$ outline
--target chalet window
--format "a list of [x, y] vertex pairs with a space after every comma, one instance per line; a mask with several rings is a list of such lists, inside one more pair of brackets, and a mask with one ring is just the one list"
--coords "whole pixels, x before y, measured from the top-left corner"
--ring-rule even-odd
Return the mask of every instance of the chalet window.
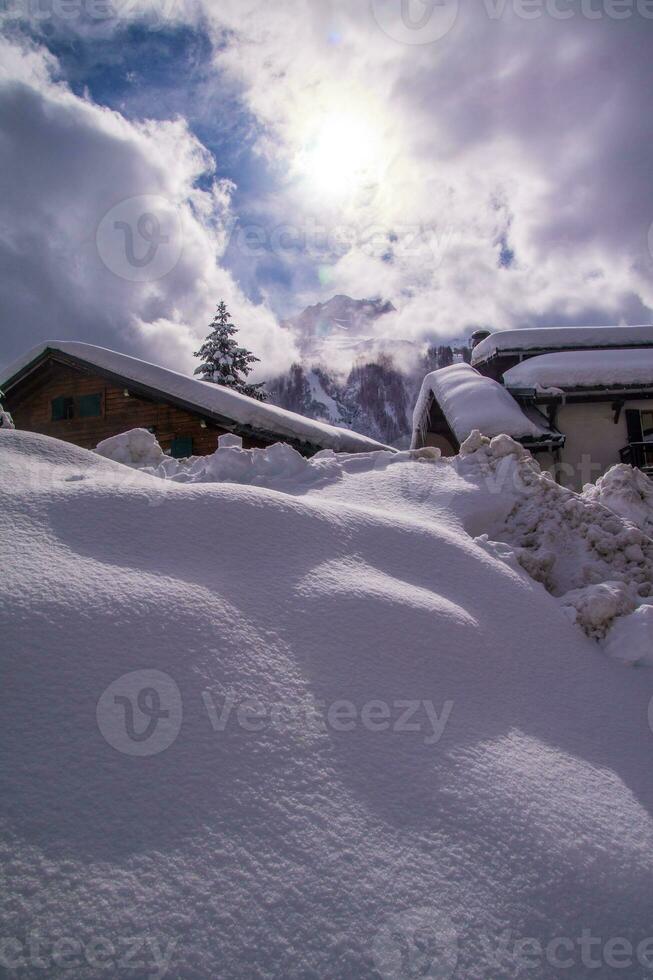
[[81, 418], [100, 417], [102, 413], [101, 411], [102, 405], [102, 397], [100, 393], [85, 395], [79, 397], [79, 415]]
[[644, 442], [653, 442], [653, 410], [639, 410], [635, 409], [625, 411], [629, 445]]
[[193, 452], [193, 441], [192, 437], [177, 437], [172, 440], [171, 449], [171, 456], [178, 459], [192, 456]]
[[51, 405], [51, 415], [52, 421], [66, 420], [74, 418], [75, 410], [74, 398], [61, 396], [52, 400]]

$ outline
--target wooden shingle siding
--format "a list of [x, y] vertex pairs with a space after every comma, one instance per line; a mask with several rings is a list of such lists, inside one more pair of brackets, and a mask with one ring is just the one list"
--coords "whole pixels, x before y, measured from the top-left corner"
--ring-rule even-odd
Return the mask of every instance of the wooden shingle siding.
[[[11, 412], [17, 428], [52, 436], [88, 449], [94, 449], [100, 441], [134, 428], [152, 429], [163, 450], [170, 450], [173, 439], [192, 438], [194, 455], [207, 455], [216, 451], [218, 436], [228, 431], [207, 420], [206, 428], [201, 425], [202, 417], [160, 400], [151, 400], [125, 393], [129, 386], [120, 387], [107, 383], [106, 379], [92, 373], [50, 359], [39, 366], [8, 392], [4, 400], [7, 410]], [[75, 398], [75, 418], [52, 421], [52, 400], [63, 397]], [[100, 415], [83, 418], [79, 416], [79, 397], [100, 394]], [[261, 447], [269, 443], [245, 438], [242, 444], [247, 448]]]

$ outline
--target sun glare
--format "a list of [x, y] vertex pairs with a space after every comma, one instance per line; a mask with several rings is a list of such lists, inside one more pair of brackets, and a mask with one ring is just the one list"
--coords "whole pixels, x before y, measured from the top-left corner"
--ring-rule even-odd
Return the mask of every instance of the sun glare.
[[350, 195], [378, 179], [382, 146], [380, 135], [374, 126], [362, 116], [340, 113], [328, 117], [311, 135], [298, 158], [298, 170], [315, 190], [333, 197]]

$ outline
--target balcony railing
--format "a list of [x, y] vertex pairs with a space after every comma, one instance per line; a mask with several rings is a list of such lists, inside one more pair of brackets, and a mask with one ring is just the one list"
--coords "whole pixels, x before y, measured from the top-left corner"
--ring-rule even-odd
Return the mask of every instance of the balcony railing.
[[640, 469], [649, 475], [653, 475], [653, 442], [639, 442], [630, 444], [620, 451], [621, 462], [629, 464]]

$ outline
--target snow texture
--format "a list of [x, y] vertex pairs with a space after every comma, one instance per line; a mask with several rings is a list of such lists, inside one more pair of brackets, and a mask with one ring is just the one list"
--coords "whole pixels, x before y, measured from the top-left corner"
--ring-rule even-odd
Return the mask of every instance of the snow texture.
[[352, 431], [309, 419], [275, 406], [262, 403], [224, 387], [187, 376], [127, 355], [79, 342], [49, 341], [30, 351], [20, 359], [3, 370], [0, 376], [0, 386], [48, 348], [75, 356], [91, 364], [180, 399], [200, 410], [216, 413], [236, 423], [282, 437], [292, 438], [339, 451], [358, 452], [382, 448], [380, 443]]
[[653, 537], [653, 482], [642, 471], [627, 464], [618, 464], [613, 467], [594, 484], [589, 484], [584, 487], [582, 496], [587, 500], [596, 502], [601, 504], [639, 528], [650, 537]]
[[618, 388], [638, 385], [653, 389], [653, 348], [647, 349], [589, 350], [581, 352], [568, 352], [544, 354], [529, 358], [505, 372], [504, 381], [508, 388], [565, 389], [588, 388]]
[[605, 652], [616, 659], [632, 665], [639, 664], [653, 666], [653, 604], [645, 603], [640, 606], [630, 615], [616, 621], [605, 642], [604, 647]]
[[506, 434], [515, 438], [543, 439], [551, 434], [548, 429], [528, 419], [513, 398], [499, 383], [483, 376], [468, 364], [459, 363], [432, 372], [425, 377], [414, 411], [413, 424], [413, 446], [417, 445], [421, 428], [425, 422], [431, 395], [435, 398], [456, 438], [461, 444], [475, 429], [488, 436]]
[[[539, 569], [552, 592], [619, 581], [634, 599], [650, 580], [653, 543], [619, 516], [551, 483], [518, 443], [473, 434], [453, 461], [434, 453], [318, 454], [291, 480], [289, 454], [275, 464], [288, 475], [283, 491], [226, 482], [178, 484], [44, 436], [8, 431], [0, 439], [1, 631], [6, 682], [0, 692], [0, 722], [7, 763], [0, 772], [1, 853], [6, 883], [0, 901], [7, 955], [22, 957], [19, 977], [63, 976], [52, 954], [58, 939], [72, 938], [75, 980], [132, 977], [385, 980], [406, 976], [506, 980], [524, 972], [518, 942], [532, 936], [543, 950], [556, 936], [569, 938], [575, 978], [647, 975], [651, 968], [634, 957], [631, 971], [607, 965], [604, 942], [622, 936], [635, 949], [650, 936], [653, 893], [653, 789], [649, 713], [653, 673], [625, 669], [571, 622], [561, 602], [523, 569]], [[528, 974], [539, 978], [560, 975], [544, 954], [533, 958], [530, 944]], [[584, 929], [603, 940], [591, 950], [599, 971], [582, 960], [580, 945]], [[306, 469], [331, 466], [331, 478], [307, 487]], [[149, 453], [136, 436], [123, 447], [134, 459]], [[119, 964], [137, 941], [138, 969]], [[39, 936], [39, 961], [30, 958], [29, 936]], [[102, 938], [102, 967], [88, 955]]]
[[619, 348], [625, 346], [653, 346], [653, 325], [638, 326], [531, 328], [501, 331], [492, 334], [479, 343], [472, 352], [472, 363], [476, 365], [484, 362], [495, 354], [515, 351], [577, 349], [581, 350], [604, 347]]
[[458, 466], [479, 468], [488, 489], [503, 499], [510, 508], [495, 524], [485, 528], [496, 541], [513, 546], [511, 550], [501, 549], [505, 561], [516, 562], [560, 601], [570, 618], [591, 637], [597, 639], [604, 637], [617, 617], [631, 612], [653, 594], [653, 540], [641, 530], [597, 502], [586, 491], [583, 497], [555, 483], [548, 473], [544, 473], [526, 450], [509, 452], [509, 446], [519, 446], [504, 435], [490, 441], [475, 431], [461, 448]]

